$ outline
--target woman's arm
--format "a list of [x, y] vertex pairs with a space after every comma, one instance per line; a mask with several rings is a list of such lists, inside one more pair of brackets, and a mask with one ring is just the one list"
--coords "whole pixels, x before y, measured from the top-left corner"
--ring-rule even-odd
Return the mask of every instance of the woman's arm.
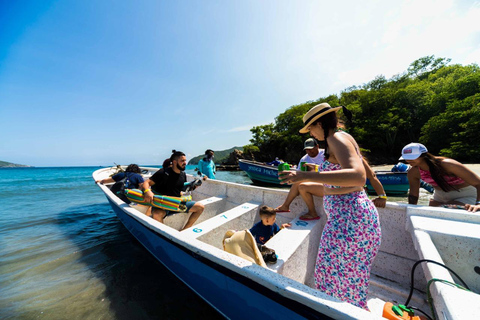
[[415, 206], [418, 202], [420, 185], [420, 176], [419, 169], [416, 167], [411, 167], [408, 172], [407, 176], [409, 183], [409, 188], [408, 203], [411, 204], [415, 204]]
[[387, 197], [384, 189], [383, 186], [377, 177], [375, 173], [366, 160], [363, 157], [362, 161], [366, 172], [367, 177], [378, 196], [377, 198], [373, 200], [373, 202], [377, 208], [378, 207], [384, 208], [386, 205]]
[[110, 177], [105, 179], [99, 180], [97, 180], [96, 183], [100, 183], [103, 184], [108, 183], [112, 183], [116, 181], [112, 178]]

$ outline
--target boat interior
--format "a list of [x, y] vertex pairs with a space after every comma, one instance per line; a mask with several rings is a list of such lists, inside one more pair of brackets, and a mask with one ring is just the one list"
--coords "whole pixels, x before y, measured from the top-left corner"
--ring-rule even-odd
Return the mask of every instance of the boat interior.
[[[180, 232], [190, 238], [195, 239], [214, 247], [223, 250], [222, 242], [227, 231], [249, 229], [260, 220], [258, 213], [259, 207], [263, 204], [274, 207], [280, 205], [286, 197], [288, 190], [255, 187], [215, 181], [212, 180], [198, 188], [192, 194], [193, 200], [203, 202], [205, 210], [196, 222], [194, 226]], [[411, 221], [404, 206], [390, 202], [385, 209], [379, 209], [382, 231], [382, 245], [372, 267], [369, 291], [368, 305], [371, 312], [381, 317], [386, 302], [391, 302], [396, 305], [405, 303], [408, 299], [411, 287], [411, 271], [414, 264], [422, 255], [417, 252], [419, 246], [413, 232], [406, 230], [406, 221]], [[322, 198], [315, 198], [316, 207], [322, 219], [313, 221], [303, 221], [298, 219], [301, 213], [306, 211], [305, 205], [298, 196], [290, 206], [291, 212], [277, 213], [277, 224], [290, 223], [292, 227], [283, 229], [264, 245], [276, 251], [279, 260], [274, 264], [267, 264], [267, 269], [315, 289], [313, 277], [320, 237], [327, 218], [323, 210]], [[418, 308], [430, 316], [433, 312], [427, 301], [425, 272], [429, 272], [427, 267], [415, 269], [412, 295], [409, 304]], [[164, 223], [172, 229], [181, 230], [188, 218], [188, 214], [180, 213], [166, 217]], [[147, 210], [145, 206], [131, 204], [132, 207], [143, 213]], [[416, 315], [423, 315], [417, 311]]]

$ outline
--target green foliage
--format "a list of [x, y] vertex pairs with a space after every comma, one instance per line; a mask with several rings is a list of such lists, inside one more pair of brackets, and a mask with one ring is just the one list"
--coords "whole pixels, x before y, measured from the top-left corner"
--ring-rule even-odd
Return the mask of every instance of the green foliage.
[[255, 155], [258, 154], [259, 154], [260, 150], [256, 145], [250, 144], [249, 145], [245, 145], [243, 148], [243, 152], [245, 156], [251, 159], [255, 159], [256, 158]]
[[277, 157], [294, 164], [303, 154], [303, 141], [308, 138], [297, 133], [303, 126], [302, 116], [313, 106], [322, 102], [327, 102], [334, 106], [345, 105], [353, 112], [353, 123], [347, 123], [347, 130], [354, 136], [371, 163], [396, 163], [402, 147], [411, 142], [423, 142], [432, 153], [451, 157], [460, 161], [473, 162], [480, 162], [480, 153], [477, 148], [477, 140], [480, 134], [480, 68], [475, 64], [465, 66], [459, 65], [448, 65], [450, 59], [436, 58], [432, 55], [418, 59], [411, 64], [406, 72], [388, 79], [381, 75], [364, 85], [350, 87], [341, 92], [339, 96], [333, 95], [290, 107], [276, 118], [274, 123], [252, 128], [251, 146], [257, 146], [258, 150], [250, 149], [258, 161], [270, 161]]
[[433, 55], [429, 56], [423, 57], [415, 61], [409, 66], [408, 71], [408, 75], [423, 78], [427, 76], [430, 72], [435, 71], [447, 65], [452, 59], [440, 58], [435, 59]]
[[422, 135], [421, 140], [425, 142], [429, 147], [430, 152], [457, 159], [458, 161], [476, 162], [480, 162], [480, 153], [477, 148], [480, 129], [480, 92], [462, 100], [455, 100], [449, 104], [444, 112], [431, 118], [422, 129]]

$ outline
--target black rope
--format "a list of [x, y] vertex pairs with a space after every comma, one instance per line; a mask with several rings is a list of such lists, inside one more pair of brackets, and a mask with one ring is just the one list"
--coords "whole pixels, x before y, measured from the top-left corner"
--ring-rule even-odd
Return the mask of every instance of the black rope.
[[462, 283], [466, 289], [470, 290], [466, 283], [452, 270], [448, 267], [436, 261], [427, 259], [423, 259], [416, 262], [415, 263], [412, 268], [411, 275], [411, 279], [410, 292], [408, 297], [404, 305], [408, 305], [412, 296], [414, 288], [414, 273], [415, 269], [420, 263], [424, 262], [428, 262], [436, 264], [445, 268], [458, 278]]

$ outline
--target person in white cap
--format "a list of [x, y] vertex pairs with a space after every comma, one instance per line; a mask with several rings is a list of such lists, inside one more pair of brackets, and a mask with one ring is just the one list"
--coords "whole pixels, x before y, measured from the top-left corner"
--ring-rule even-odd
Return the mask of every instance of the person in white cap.
[[425, 146], [419, 143], [411, 143], [402, 148], [402, 156], [398, 159], [406, 162], [413, 167], [407, 173], [410, 187], [408, 199], [409, 204], [417, 204], [419, 195], [420, 179], [432, 185], [435, 188], [433, 197], [428, 204], [431, 206], [440, 206], [459, 205], [472, 212], [480, 211], [480, 177], [466, 167], [461, 163], [453, 159], [437, 156], [430, 154]]
[[[322, 103], [310, 109], [303, 117], [304, 126], [299, 133], [308, 133], [319, 141], [325, 141], [325, 160], [319, 172], [308, 172], [289, 170], [278, 173], [283, 184], [291, 184], [310, 181], [324, 184], [325, 194], [323, 198], [324, 208], [328, 218], [321, 237], [314, 277], [316, 286], [320, 290], [334, 297], [364, 309], [368, 310], [367, 299], [371, 266], [380, 246], [381, 240], [381, 229], [377, 210], [363, 188], [366, 180], [366, 174], [359, 146], [351, 135], [339, 129], [339, 123], [336, 113], [341, 107], [332, 108], [328, 103]], [[329, 194], [329, 189], [336, 189], [349, 186], [342, 194]], [[351, 113], [343, 106], [343, 112], [350, 119]]]

